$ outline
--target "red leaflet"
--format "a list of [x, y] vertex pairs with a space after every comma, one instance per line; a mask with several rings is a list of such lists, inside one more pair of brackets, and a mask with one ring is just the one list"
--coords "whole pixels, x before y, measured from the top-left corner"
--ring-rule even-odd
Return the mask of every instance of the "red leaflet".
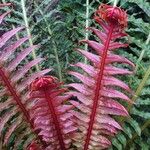
[[13, 4], [11, 3], [6, 3], [4, 4], [0, 4], [0, 8], [3, 7], [7, 6], [11, 6]]
[[[114, 41], [127, 35], [124, 30], [127, 25], [127, 16], [126, 12], [117, 7], [113, 7], [108, 5], [102, 4], [99, 8], [95, 13], [94, 19], [98, 22], [103, 29], [102, 31], [98, 29], [92, 28], [88, 28], [100, 39], [101, 43], [96, 41], [88, 40], [82, 40], [81, 42], [87, 43], [95, 52], [93, 53], [85, 51], [78, 49], [77, 50], [89, 60], [91, 65], [80, 63], [75, 64], [74, 66], [79, 67], [87, 73], [85, 75], [72, 71], [69, 73], [79, 79], [83, 83], [73, 83], [68, 86], [73, 87], [76, 91], [68, 92], [78, 98], [79, 102], [72, 101], [71, 103], [80, 111], [72, 111], [72, 113], [76, 118], [75, 122], [79, 127], [79, 132], [74, 139], [76, 141], [75, 144], [79, 149], [89, 150], [98, 149], [104, 149], [108, 148], [111, 144], [109, 140], [111, 135], [116, 134], [118, 129], [121, 129], [120, 125], [109, 115], [117, 115], [126, 116], [129, 114], [126, 110], [122, 105], [117, 102], [118, 98], [128, 102], [131, 102], [128, 96], [122, 92], [122, 89], [128, 92], [132, 92], [131, 91], [127, 84], [120, 80], [116, 78], [116, 75], [121, 75], [132, 74], [133, 72], [123, 68], [119, 68], [113, 65], [113, 63], [123, 63], [127, 64], [133, 68], [134, 64], [127, 59], [121, 56], [114, 54], [115, 50], [121, 47], [126, 47], [129, 45], [119, 42]], [[119, 87], [121, 91], [118, 90]]]
[[38, 131], [38, 136], [42, 136], [42, 140], [46, 142], [48, 146], [46, 150], [65, 150], [69, 148], [71, 143], [72, 134], [76, 131], [76, 127], [74, 127], [74, 124], [72, 120], [72, 115], [69, 111], [73, 108], [73, 106], [66, 103], [67, 99], [68, 100], [70, 96], [66, 95], [64, 95], [64, 91], [67, 89], [60, 89], [60, 84], [57, 79], [51, 76], [46, 76], [44, 77], [38, 78], [34, 81], [31, 84], [30, 89], [31, 87], [30, 99], [32, 99], [32, 106], [30, 111], [31, 119], [33, 120], [35, 129]]

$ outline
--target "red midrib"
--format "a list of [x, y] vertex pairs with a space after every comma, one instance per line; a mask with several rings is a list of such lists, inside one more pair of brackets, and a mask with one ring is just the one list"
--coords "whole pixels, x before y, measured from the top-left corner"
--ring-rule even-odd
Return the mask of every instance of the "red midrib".
[[[30, 118], [30, 116], [28, 112], [22, 103], [20, 97], [19, 97], [14, 89], [14, 87], [12, 86], [10, 81], [7, 77], [1, 67], [0, 70], [0, 76], [5, 84], [8, 90], [11, 94], [13, 98], [16, 102], [19, 107], [22, 111], [23, 113], [26, 118], [26, 119], [30, 124], [31, 128], [34, 129], [34, 125]], [[44, 148], [45, 146], [46, 148], [46, 143], [44, 142], [43, 141], [40, 136], [37, 136], [37, 137], [40, 141]], [[36, 131], [35, 133], [37, 134]]]
[[105, 64], [106, 59], [109, 45], [111, 38], [113, 30], [113, 25], [112, 25], [109, 30], [108, 36], [107, 38], [103, 52], [103, 53], [100, 66], [100, 71], [99, 71], [96, 85], [95, 94], [93, 101], [93, 105], [92, 110], [90, 117], [89, 126], [87, 132], [86, 138], [84, 146], [84, 150], [88, 150], [89, 145], [92, 132], [93, 127], [95, 120], [96, 113], [98, 104], [98, 102], [100, 95], [99, 91], [100, 91], [102, 83], [103, 76]]
[[33, 123], [30, 121], [30, 118], [29, 114], [26, 110], [26, 109], [22, 103], [20, 97], [19, 97], [14, 89], [14, 87], [12, 87], [11, 83], [7, 77], [1, 67], [0, 69], [0, 75], [8, 90], [11, 94], [16, 102], [19, 106], [21, 110], [22, 110], [24, 115], [31, 125], [31, 127], [34, 127]]
[[48, 103], [48, 104], [52, 117], [54, 123], [58, 138], [60, 146], [60, 149], [62, 150], [66, 150], [63, 138], [62, 133], [60, 127], [60, 126], [56, 113], [53, 103], [51, 98], [45, 89], [45, 96]]

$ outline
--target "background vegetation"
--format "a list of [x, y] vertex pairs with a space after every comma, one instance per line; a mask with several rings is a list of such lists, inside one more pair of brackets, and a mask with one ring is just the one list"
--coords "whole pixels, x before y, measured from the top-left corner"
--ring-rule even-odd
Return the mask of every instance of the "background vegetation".
[[[58, 77], [62, 82], [68, 83], [73, 80], [66, 72], [71, 69], [70, 64], [80, 61], [87, 61], [77, 53], [76, 53], [74, 49], [79, 46], [79, 40], [86, 38], [86, 39], [94, 37], [84, 29], [86, 27], [95, 25], [92, 19], [93, 13], [100, 3], [113, 3], [113, 1], [103, 0], [25, 0], [0, 0], [3, 2], [11, 2], [14, 4], [12, 16], [6, 18], [6, 28], [8, 29], [20, 26], [26, 26], [26, 30], [16, 37], [18, 39], [25, 34], [32, 37], [28, 43], [28, 45], [36, 44], [40, 44], [41, 48], [34, 52], [33, 51], [32, 57], [36, 57], [36, 55], [41, 55], [45, 60], [40, 67], [43, 68], [53, 68], [52, 74]], [[131, 98], [135, 103], [134, 105], [127, 106], [130, 113], [130, 118], [118, 118], [123, 126], [124, 130], [117, 135], [113, 140], [113, 145], [111, 149], [126, 150], [133, 149], [150, 150], [150, 81], [149, 77], [150, 73], [150, 4], [149, 0], [119, 0], [118, 5], [127, 10], [129, 22], [127, 32], [129, 35], [127, 40], [130, 45], [129, 47], [118, 51], [121, 55], [125, 56], [131, 60], [136, 64], [135, 72], [134, 76], [123, 78], [129, 84], [135, 92]], [[80, 45], [80, 46], [87, 50], [87, 45]], [[1, 31], [4, 30], [0, 28]]]

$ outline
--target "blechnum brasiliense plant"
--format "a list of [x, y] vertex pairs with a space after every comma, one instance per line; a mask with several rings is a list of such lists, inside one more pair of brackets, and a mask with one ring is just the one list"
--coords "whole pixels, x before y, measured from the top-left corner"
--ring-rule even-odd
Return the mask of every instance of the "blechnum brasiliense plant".
[[[128, 85], [119, 79], [118, 76], [123, 76], [127, 74], [132, 74], [133, 72], [128, 69], [117, 67], [117, 63], [128, 64], [133, 70], [134, 66], [132, 62], [121, 56], [115, 54], [115, 50], [119, 48], [123, 48], [129, 45], [119, 41], [121, 38], [127, 36], [125, 29], [127, 26], [127, 15], [125, 11], [120, 8], [102, 4], [94, 14], [94, 19], [100, 26], [99, 30], [93, 27], [87, 28], [90, 30], [97, 36], [98, 40], [82, 40], [81, 43], [87, 43], [91, 48], [91, 52], [90, 52], [79, 49], [76, 50], [89, 59], [88, 65], [80, 62], [72, 66], [80, 67], [85, 73], [83, 74], [70, 70], [70, 74], [78, 78], [83, 83], [72, 83], [66, 86], [70, 86], [70, 91], [62, 87], [62, 84], [56, 78], [49, 75], [43, 76], [49, 73], [49, 69], [36, 72], [36, 73], [29, 71], [33, 67], [39, 63], [42, 59], [40, 58], [35, 59], [28, 62], [24, 60], [37, 46], [34, 45], [16, 53], [15, 52], [22, 44], [31, 37], [24, 37], [17, 41], [13, 37], [17, 33], [23, 29], [22, 27], [16, 28], [1, 35], [0, 43], [1, 49], [0, 59], [1, 95], [0, 107], [1, 111], [0, 127], [1, 131], [2, 148], [6, 149], [51, 150], [81, 149], [86, 150], [108, 149], [111, 145], [111, 137], [118, 133], [116, 132], [122, 129], [120, 126], [111, 115], [124, 116], [128, 116], [128, 113], [122, 104], [118, 102], [121, 99], [127, 102], [132, 103], [126, 93], [132, 93]], [[8, 13], [3, 13], [0, 17], [1, 22]], [[0, 7], [9, 6], [12, 4], [1, 4]], [[76, 101], [71, 98], [72, 96], [77, 97]]]
[[86, 57], [90, 61], [88, 65], [80, 62], [74, 65], [74, 66], [82, 69], [86, 74], [82, 74], [77, 72], [72, 71], [69, 73], [79, 79], [83, 83], [72, 83], [68, 85], [76, 90], [68, 93], [72, 94], [77, 97], [79, 101], [70, 101], [77, 109], [72, 111], [76, 119], [75, 121], [79, 129], [74, 140], [75, 145], [80, 149], [88, 150], [89, 149], [93, 150], [94, 149], [106, 149], [111, 145], [110, 138], [116, 134], [118, 129], [122, 129], [121, 126], [110, 116], [115, 115], [128, 116], [128, 113], [124, 107], [116, 101], [121, 99], [127, 102], [132, 103], [130, 99], [123, 91], [123, 90], [127, 92], [132, 93], [130, 88], [124, 82], [116, 77], [127, 75], [125, 74], [132, 74], [133, 72], [123, 68], [116, 67], [116, 63], [128, 64], [133, 70], [134, 64], [125, 58], [121, 56], [115, 54], [116, 49], [123, 47], [127, 47], [128, 44], [117, 41], [126, 36], [125, 29], [127, 25], [127, 16], [126, 12], [117, 7], [113, 7], [108, 5], [102, 4], [99, 8], [95, 13], [94, 18], [97, 23], [101, 26], [101, 30], [94, 28], [87, 28], [90, 30], [98, 37], [98, 41], [90, 40], [82, 40], [81, 43], [86, 43], [92, 48], [92, 52], [88, 52], [81, 49], [76, 50]]

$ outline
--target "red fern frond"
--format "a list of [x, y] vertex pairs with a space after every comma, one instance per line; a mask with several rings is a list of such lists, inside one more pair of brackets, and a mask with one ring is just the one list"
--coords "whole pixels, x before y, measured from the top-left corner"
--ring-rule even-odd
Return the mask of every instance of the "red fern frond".
[[[18, 48], [30, 38], [26, 37], [19, 39], [21, 40], [15, 41], [15, 36], [19, 31], [23, 30], [22, 26], [14, 29], [7, 32], [0, 36], [0, 46], [1, 50], [0, 55], [0, 79], [1, 87], [0, 94], [1, 98], [0, 105], [0, 114], [1, 112], [0, 121], [0, 138], [3, 134], [3, 145], [7, 146], [8, 142], [14, 131], [18, 129], [26, 130], [24, 126], [25, 124], [33, 129], [34, 129], [34, 125], [30, 118], [30, 113], [29, 115], [28, 109], [26, 105], [28, 104], [27, 102], [28, 98], [26, 97], [28, 94], [28, 85], [35, 79], [49, 72], [50, 71], [49, 69], [29, 74], [29, 70], [43, 60], [39, 58], [26, 63], [25, 59], [31, 53], [33, 49], [37, 48], [37, 46], [35, 46], [29, 47], [20, 52], [16, 53], [16, 49], [18, 52]], [[0, 15], [0, 24], [4, 18], [9, 12]], [[10, 6], [12, 4], [0, 4], [0, 7], [6, 6]], [[3, 129], [7, 128], [6, 133], [2, 134]], [[23, 139], [19, 139], [20, 142]], [[28, 145], [28, 143], [25, 144]], [[26, 121], [27, 123], [24, 122]], [[28, 123], [29, 125], [26, 124]], [[27, 134], [29, 133], [28, 131]], [[23, 135], [22, 133], [21, 136]], [[33, 139], [35, 138], [34, 136]], [[30, 142], [32, 141], [27, 141]]]
[[128, 102], [131, 102], [129, 97], [121, 91], [118, 90], [118, 88], [131, 93], [131, 90], [126, 83], [125, 83], [119, 79], [118, 80], [116, 75], [132, 74], [133, 72], [123, 68], [119, 68], [112, 65], [115, 63], [123, 63], [127, 64], [133, 68], [134, 64], [125, 58], [121, 56], [114, 54], [114, 50], [128, 46], [128, 44], [117, 42], [119, 38], [123, 37], [127, 35], [124, 30], [127, 25], [127, 17], [126, 12], [117, 7], [113, 7], [108, 5], [102, 4], [96, 12], [94, 18], [102, 28], [103, 30], [92, 28], [88, 28], [98, 37], [101, 42], [94, 41], [90, 40], [82, 40], [81, 43], [86, 43], [94, 50], [96, 54], [79, 49], [76, 50], [79, 52], [90, 60], [91, 64], [87, 64], [79, 63], [73, 65], [80, 68], [87, 73], [83, 74], [76, 72], [72, 71], [69, 73], [79, 79], [83, 83], [73, 83], [68, 86], [73, 87], [76, 91], [68, 92], [78, 98], [79, 102], [74, 101], [70, 102], [80, 111], [72, 111], [72, 113], [76, 118], [76, 123], [79, 128], [79, 132], [74, 139], [76, 141], [75, 144], [79, 149], [89, 150], [87, 149], [95, 150], [108, 148], [111, 144], [110, 140], [110, 136], [114, 136], [117, 132], [118, 129], [122, 129], [120, 125], [110, 115], [116, 115], [127, 116], [128, 113], [124, 107], [115, 100], [121, 99]]
[[59, 88], [60, 84], [57, 80], [57, 79], [51, 76], [46, 76], [36, 79], [31, 85], [31, 90], [30, 99], [33, 101], [31, 111], [30, 110], [31, 117], [34, 122], [34, 125], [35, 129], [40, 133], [37, 135], [42, 136], [42, 138], [47, 144], [48, 145], [47, 150], [65, 150], [69, 148], [71, 143], [71, 138], [76, 130], [76, 126], [75, 128], [72, 119], [72, 115], [69, 111], [74, 107], [71, 105], [67, 104], [67, 100], [71, 97], [68, 95], [63, 94], [66, 90], [67, 89]]

